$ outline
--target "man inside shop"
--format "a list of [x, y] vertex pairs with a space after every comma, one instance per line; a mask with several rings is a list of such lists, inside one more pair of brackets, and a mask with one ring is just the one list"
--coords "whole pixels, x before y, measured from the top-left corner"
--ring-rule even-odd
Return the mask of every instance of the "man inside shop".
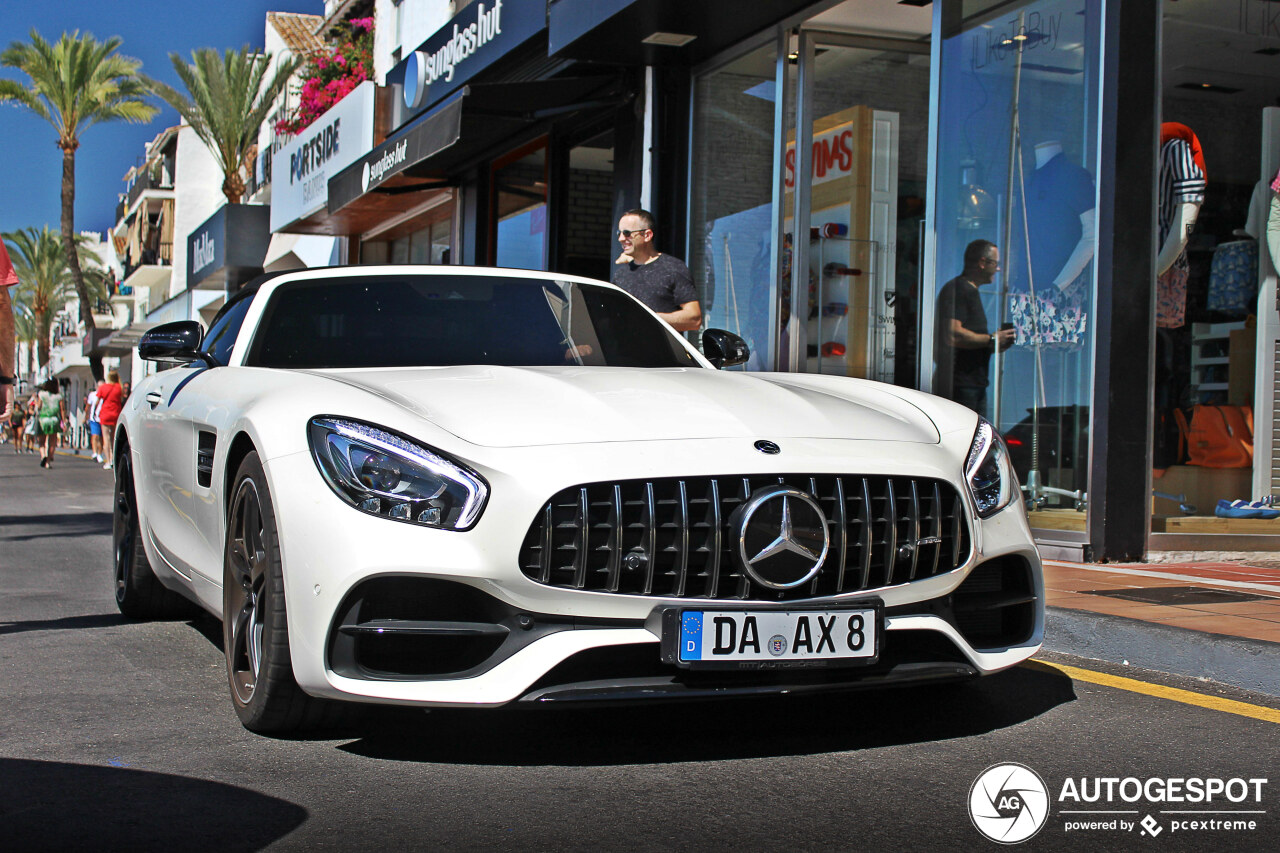
[[978, 287], [991, 283], [1000, 266], [1000, 254], [995, 244], [986, 240], [975, 240], [966, 247], [964, 254], [964, 271], [944, 285], [938, 296], [935, 338], [935, 360], [937, 367], [934, 383], [934, 393], [960, 403], [985, 417], [991, 353], [1007, 349], [1015, 339], [1015, 331], [1011, 328], [990, 332]]
[[623, 250], [615, 262], [611, 279], [613, 283], [637, 298], [677, 331], [696, 331], [701, 326], [702, 314], [690, 272], [682, 261], [669, 254], [657, 251], [654, 240], [655, 218], [643, 208], [626, 211], [619, 221], [617, 238]]

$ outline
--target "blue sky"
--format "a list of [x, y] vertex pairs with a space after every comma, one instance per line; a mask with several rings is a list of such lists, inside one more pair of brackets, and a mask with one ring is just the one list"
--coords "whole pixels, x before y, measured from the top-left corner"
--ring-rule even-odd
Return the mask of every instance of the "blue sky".
[[[192, 50], [200, 47], [237, 48], [247, 43], [259, 49], [263, 46], [266, 11], [284, 11], [323, 14], [324, 0], [37, 0], [0, 0], [0, 48], [17, 40], [26, 41], [33, 26], [50, 42], [68, 30], [88, 31], [101, 40], [118, 35], [124, 40], [118, 52], [142, 60], [142, 71], [184, 91], [173, 70], [168, 54], [176, 52], [188, 59]], [[61, 154], [52, 127], [26, 110], [0, 103], [0, 232], [46, 224], [57, 230], [60, 216]], [[84, 132], [77, 155], [75, 221], [76, 229], [106, 232], [111, 227], [124, 173], [139, 160], [144, 147], [160, 130], [178, 122], [177, 112], [155, 99], [162, 112], [149, 124], [98, 124]], [[0, 75], [28, 83], [28, 78], [13, 69], [0, 68]]]

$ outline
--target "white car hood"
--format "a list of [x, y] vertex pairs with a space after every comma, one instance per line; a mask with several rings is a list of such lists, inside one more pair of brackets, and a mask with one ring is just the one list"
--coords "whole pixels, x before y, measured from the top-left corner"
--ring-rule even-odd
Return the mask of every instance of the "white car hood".
[[848, 438], [934, 444], [940, 440], [936, 427], [919, 409], [877, 385], [829, 377], [734, 373], [698, 368], [642, 369], [625, 368], [460, 366], [456, 367], [310, 371], [378, 395], [470, 443], [492, 447], [520, 447], [609, 442], [727, 438], [771, 439], [802, 438]]

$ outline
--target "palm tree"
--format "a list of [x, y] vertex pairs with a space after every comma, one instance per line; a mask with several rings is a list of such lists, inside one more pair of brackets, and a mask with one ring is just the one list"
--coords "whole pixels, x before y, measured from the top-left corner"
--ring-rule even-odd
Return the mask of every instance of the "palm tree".
[[[25, 305], [14, 305], [15, 339], [18, 344], [27, 344], [27, 368], [25, 372], [28, 376], [35, 375], [35, 350], [39, 335], [34, 313]], [[15, 364], [15, 372], [20, 375], [24, 372], [18, 369]]]
[[212, 47], [193, 50], [191, 64], [186, 63], [177, 53], [171, 53], [170, 58], [176, 72], [188, 91], [190, 98], [160, 81], [147, 80], [153, 91], [180, 114], [210, 150], [224, 175], [222, 190], [230, 204], [239, 203], [246, 189], [244, 174], [250, 151], [256, 144], [259, 131], [275, 101], [287, 84], [298, 62], [292, 58], [281, 61], [269, 81], [266, 77], [272, 55], [254, 54], [247, 44], [238, 51], [227, 49], [221, 57]]
[[[42, 367], [49, 362], [52, 324], [56, 312], [69, 300], [78, 296], [67, 253], [59, 236], [46, 225], [39, 230], [30, 227], [2, 235], [11, 248], [11, 258], [19, 279], [14, 296], [15, 316], [29, 314], [34, 325], [38, 364]], [[77, 260], [86, 284], [86, 297], [95, 301], [105, 298], [104, 273], [95, 257], [87, 248], [86, 238], [79, 236], [75, 241]]]
[[[0, 102], [15, 101], [50, 123], [58, 134], [57, 146], [63, 151], [61, 194], [61, 237], [75, 290], [80, 298], [80, 313], [87, 334], [94, 330], [93, 307], [75, 247], [74, 212], [75, 188], [75, 157], [82, 133], [95, 124], [113, 121], [148, 123], [159, 110], [143, 99], [149, 91], [139, 74], [140, 61], [115, 53], [122, 41], [118, 36], [99, 43], [90, 33], [64, 32], [59, 41], [51, 44], [33, 28], [30, 33], [30, 45], [15, 41], [0, 55], [0, 65], [19, 69], [31, 79], [29, 87], [11, 79], [0, 79]], [[90, 357], [90, 368], [96, 380], [103, 378], [101, 357]]]

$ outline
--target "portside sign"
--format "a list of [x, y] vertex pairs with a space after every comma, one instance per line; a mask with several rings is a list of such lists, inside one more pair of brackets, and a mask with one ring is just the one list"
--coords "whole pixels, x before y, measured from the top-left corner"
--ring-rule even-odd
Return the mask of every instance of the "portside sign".
[[402, 97], [394, 123], [397, 128], [456, 90], [482, 70], [546, 27], [546, 3], [541, 0], [486, 0], [470, 4], [387, 74], [386, 84], [401, 86]]
[[272, 189], [270, 227], [273, 233], [326, 207], [329, 179], [372, 149], [376, 84], [366, 80], [272, 157]]

